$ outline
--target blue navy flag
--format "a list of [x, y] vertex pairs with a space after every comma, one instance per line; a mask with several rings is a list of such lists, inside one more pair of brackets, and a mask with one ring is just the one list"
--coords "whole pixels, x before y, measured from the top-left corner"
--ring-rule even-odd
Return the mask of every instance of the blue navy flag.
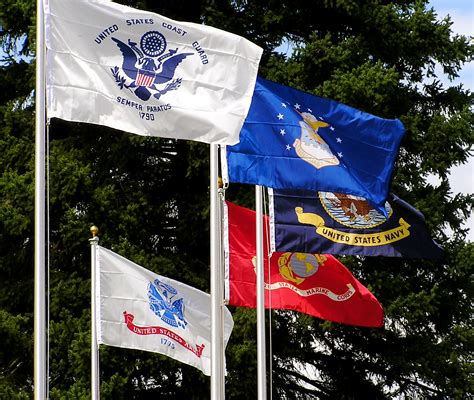
[[423, 214], [415, 208], [391, 193], [385, 205], [386, 217], [367, 202], [364, 198], [334, 192], [318, 192], [299, 190], [270, 190], [271, 243], [273, 251], [315, 253], [416, 258], [442, 258], [443, 250], [429, 235]]
[[236, 145], [226, 147], [227, 151], [222, 157], [224, 181], [261, 185], [278, 189], [290, 189], [294, 188], [342, 192], [364, 197], [381, 210], [388, 195], [392, 171], [404, 130], [402, 123], [398, 120], [383, 119], [329, 99], [319, 97], [285, 86], [258, 77], [250, 109], [240, 134], [240, 142]]

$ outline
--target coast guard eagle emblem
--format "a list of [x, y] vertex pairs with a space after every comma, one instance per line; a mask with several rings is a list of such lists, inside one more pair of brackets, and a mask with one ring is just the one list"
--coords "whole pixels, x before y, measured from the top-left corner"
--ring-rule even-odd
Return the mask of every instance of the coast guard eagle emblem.
[[148, 286], [148, 294], [150, 309], [166, 323], [174, 327], [181, 327], [185, 329], [187, 322], [184, 317], [184, 308], [183, 299], [181, 298], [174, 300], [173, 299], [178, 293], [176, 289], [170, 285], [162, 282], [158, 279], [155, 279], [154, 282], [150, 282]]
[[178, 53], [178, 49], [170, 49], [165, 53], [167, 46], [166, 38], [159, 31], [149, 31], [142, 36], [139, 45], [128, 38], [128, 44], [114, 37], [110, 38], [116, 43], [122, 54], [123, 58], [123, 62], [121, 67], [116, 66], [111, 69], [112, 74], [120, 89], [126, 88], [133, 92], [140, 100], [147, 101], [152, 96], [158, 99], [163, 95], [169, 91], [179, 89], [183, 78], [178, 78], [174, 79], [175, 72], [179, 64], [193, 53]]

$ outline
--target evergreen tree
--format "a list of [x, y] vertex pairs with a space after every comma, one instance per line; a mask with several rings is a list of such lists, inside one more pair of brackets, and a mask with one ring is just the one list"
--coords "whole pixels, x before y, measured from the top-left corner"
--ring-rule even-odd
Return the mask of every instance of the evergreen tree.
[[[450, 19], [440, 20], [425, 0], [344, 0], [162, 1], [121, 1], [174, 19], [203, 23], [247, 37], [265, 49], [259, 73], [268, 79], [342, 102], [382, 117], [401, 119], [407, 128], [393, 178], [392, 190], [424, 213], [430, 230], [447, 251], [443, 262], [391, 258], [345, 257], [342, 261], [384, 304], [386, 319], [385, 329], [366, 329], [331, 323], [288, 311], [274, 311], [267, 325], [271, 325], [271, 381], [274, 398], [303, 399], [467, 398], [474, 394], [472, 375], [472, 312], [474, 245], [466, 241], [466, 232], [462, 225], [474, 205], [474, 197], [451, 192], [448, 169], [466, 161], [473, 144], [472, 93], [461, 86], [443, 87], [441, 77], [455, 78], [463, 64], [471, 60], [473, 47], [465, 37], [452, 35]], [[86, 399], [90, 397], [90, 267], [88, 231], [92, 224], [99, 225], [101, 244], [158, 273], [209, 291], [209, 188], [208, 145], [157, 138], [144, 138], [102, 127], [53, 120], [49, 129], [50, 163], [49, 221], [50, 241], [50, 399]], [[31, 0], [1, 0], [0, 24], [3, 28], [0, 70], [0, 282], [0, 399], [28, 399], [33, 393], [34, 159], [34, 89], [35, 3]], [[197, 370], [160, 355], [102, 346], [101, 351], [101, 391], [103, 399], [209, 398], [209, 380]], [[255, 310], [232, 308], [235, 325], [227, 350], [226, 394], [229, 399], [256, 399], [256, 335]], [[226, 198], [252, 208], [253, 187], [231, 184]], [[280, 43], [290, 43], [290, 54], [279, 53]], [[437, 187], [427, 181], [429, 173], [440, 177]], [[442, 76], [438, 76], [437, 64], [441, 65]]]

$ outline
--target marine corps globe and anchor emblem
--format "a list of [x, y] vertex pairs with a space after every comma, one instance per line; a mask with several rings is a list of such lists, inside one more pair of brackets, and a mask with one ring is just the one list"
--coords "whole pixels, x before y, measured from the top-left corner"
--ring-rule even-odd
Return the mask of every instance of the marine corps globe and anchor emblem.
[[178, 89], [183, 79], [179, 78], [173, 79], [177, 66], [187, 57], [193, 55], [192, 53], [179, 53], [177, 49], [170, 49], [165, 53], [167, 46], [166, 38], [158, 31], [149, 31], [142, 36], [139, 45], [128, 38], [128, 44], [114, 37], [110, 38], [116, 43], [122, 54], [123, 58], [123, 62], [121, 67], [116, 66], [110, 69], [120, 89], [126, 88], [132, 91], [141, 100], [146, 101], [152, 96], [157, 99], [169, 91]]
[[[280, 255], [278, 259], [278, 270], [280, 275], [287, 281], [297, 286], [303, 283], [308, 278], [316, 274], [318, 270], [319, 266], [323, 265], [327, 259], [327, 257], [319, 254], [295, 253], [285, 252]], [[252, 259], [252, 263], [255, 271], [256, 265], [256, 259], [255, 255]]]
[[288, 281], [296, 285], [300, 285], [307, 278], [316, 274], [320, 265], [324, 264], [327, 258], [325, 256], [316, 254], [296, 253], [288, 253], [288, 252], [281, 255], [278, 260], [278, 266], [280, 275]]

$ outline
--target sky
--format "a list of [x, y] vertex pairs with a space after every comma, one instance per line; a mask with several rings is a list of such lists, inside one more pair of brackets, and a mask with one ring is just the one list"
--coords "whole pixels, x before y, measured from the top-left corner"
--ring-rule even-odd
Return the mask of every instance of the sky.
[[[470, 0], [430, 0], [430, 6], [436, 11], [440, 20], [449, 14], [453, 23], [452, 28], [453, 32], [469, 36], [474, 40], [474, 1]], [[469, 163], [462, 165], [451, 170], [450, 179], [452, 190], [454, 194], [460, 192], [465, 194], [474, 193], [474, 156], [471, 156]], [[462, 70], [459, 78], [454, 81], [454, 84], [462, 83], [464, 87], [474, 91], [474, 62], [470, 62]], [[474, 217], [472, 214], [466, 226], [471, 228], [467, 239], [474, 242]]]

